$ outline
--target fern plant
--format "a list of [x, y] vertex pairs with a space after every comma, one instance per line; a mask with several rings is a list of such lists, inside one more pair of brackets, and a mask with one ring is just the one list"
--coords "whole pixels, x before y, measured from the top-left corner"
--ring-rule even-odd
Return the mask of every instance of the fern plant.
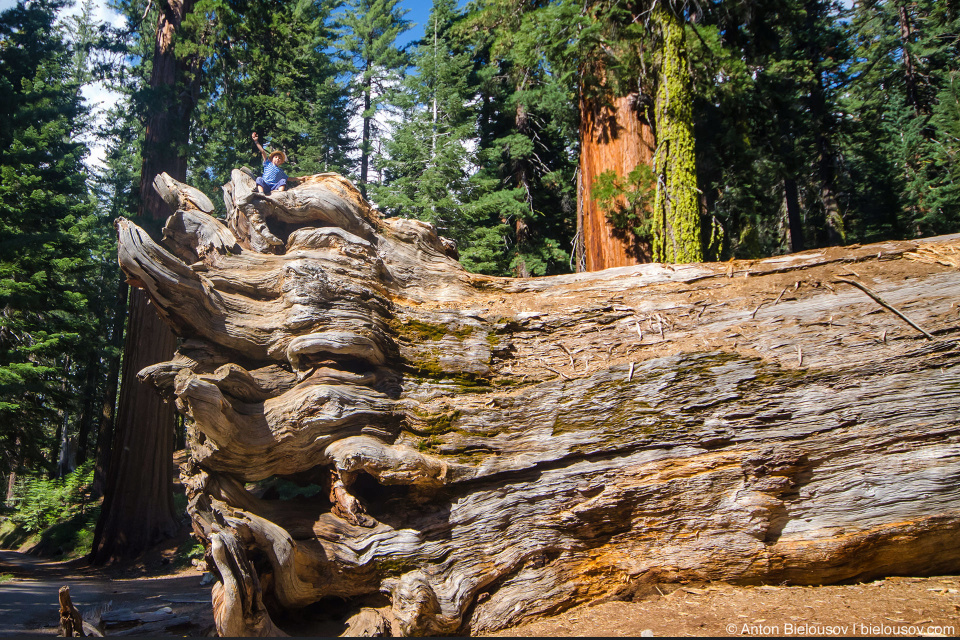
[[13, 523], [29, 533], [36, 533], [73, 516], [85, 509], [87, 492], [93, 480], [94, 468], [94, 461], [87, 461], [70, 474], [60, 479], [46, 479], [42, 477], [28, 476], [18, 481], [14, 493], [15, 511], [10, 518]]

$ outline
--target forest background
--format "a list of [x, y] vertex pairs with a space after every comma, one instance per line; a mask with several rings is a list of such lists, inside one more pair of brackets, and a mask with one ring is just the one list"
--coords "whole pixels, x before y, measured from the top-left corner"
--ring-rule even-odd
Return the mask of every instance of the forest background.
[[[125, 527], [145, 529], [144, 541], [166, 536], [182, 507], [171, 506], [169, 481], [154, 482], [186, 437], [182, 421], [163, 423], [171, 444], [155, 447], [161, 465], [121, 464], [130, 448], [119, 403], [121, 374], [142, 321], [116, 263], [114, 220], [124, 215], [159, 237], [162, 217], [147, 211], [140, 176], [157, 150], [155, 117], [166, 114], [170, 134], [162, 153], [177, 161], [187, 182], [215, 196], [234, 167], [260, 165], [250, 132], [288, 154], [290, 175], [335, 171], [350, 177], [384, 215], [424, 219], [457, 242], [464, 267], [491, 275], [540, 276], [594, 268], [585, 219], [597, 210], [610, 235], [630, 247], [629, 260], [684, 261], [686, 253], [669, 254], [662, 211], [689, 201], [698, 257], [713, 260], [760, 257], [824, 246], [960, 232], [957, 154], [960, 149], [960, 0], [872, 0], [842, 4], [821, 0], [472, 0], [440, 0], [417, 6], [426, 18], [415, 39], [405, 4], [396, 0], [117, 0], [111, 6], [121, 19], [102, 23], [91, 0], [69, 9], [62, 0], [29, 0], [0, 8], [0, 123], [0, 471], [6, 484], [7, 528], [33, 534], [66, 519], [79, 547], [101, 547]], [[163, 502], [158, 518], [128, 513], [112, 526], [96, 500], [124, 485], [143, 506]], [[648, 145], [644, 159], [615, 170], [589, 166], [585, 149], [599, 144]], [[107, 87], [118, 98], [97, 118], [83, 99], [84, 87]], [[140, 543], [105, 549], [100, 561], [138, 553]], [[171, 82], [156, 81], [161, 64], [171, 64]], [[641, 133], [629, 140], [625, 131], [636, 124]], [[169, 47], [157, 44], [168, 27]]]

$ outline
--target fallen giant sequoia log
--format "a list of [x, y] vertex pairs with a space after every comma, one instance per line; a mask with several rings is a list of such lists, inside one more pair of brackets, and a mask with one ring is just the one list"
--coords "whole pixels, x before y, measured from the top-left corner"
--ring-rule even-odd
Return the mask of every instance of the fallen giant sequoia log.
[[762, 260], [673, 266], [656, 264], [537, 279], [502, 279], [466, 273], [430, 225], [408, 219], [380, 219], [348, 181], [331, 173], [301, 179], [291, 190], [265, 198], [252, 195], [253, 180], [238, 170], [224, 190], [227, 226], [210, 216], [212, 205], [201, 193], [161, 175], [157, 187], [175, 210], [164, 231], [165, 250], [129, 221], [118, 222], [120, 263], [183, 340], [175, 360], [145, 369], [140, 375], [174, 398], [188, 421], [192, 459], [182, 468], [196, 533], [208, 544], [208, 557], [221, 579], [213, 593], [216, 622], [223, 635], [272, 635], [299, 628], [314, 604], [334, 595], [341, 610], [353, 610], [349, 633], [413, 635], [492, 631], [593, 598], [628, 596], [639, 584], [690, 579], [813, 584], [891, 575], [960, 570], [960, 359], [957, 331], [960, 243], [956, 237], [830, 249]]

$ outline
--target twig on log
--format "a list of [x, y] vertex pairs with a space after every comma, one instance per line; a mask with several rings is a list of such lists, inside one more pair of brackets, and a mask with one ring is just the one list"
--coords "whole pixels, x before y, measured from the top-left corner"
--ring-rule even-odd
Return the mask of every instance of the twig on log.
[[776, 306], [788, 289], [785, 287], [780, 293], [776, 300], [775, 301], [773, 306]]
[[541, 359], [540, 361], [543, 367], [548, 370], [557, 374], [563, 378], [567, 380], [571, 380], [573, 379], [560, 371], [549, 366]]
[[929, 340], [933, 341], [935, 338], [905, 315], [861, 283], [855, 281], [842, 278], [836, 278], [836, 282], [842, 282], [858, 288], [879, 304], [899, 317], [912, 327], [924, 335]]
[[751, 319], [755, 319], [755, 317], [758, 311], [762, 306], [765, 302], [760, 302], [754, 310], [751, 315]]
[[634, 370], [635, 364], [631, 361], [628, 377], [628, 382], [631, 382], [634, 374]]
[[698, 314], [697, 317], [698, 321], [706, 309], [709, 305], [705, 303], [703, 307]]
[[556, 342], [556, 346], [560, 347], [568, 356], [570, 360], [571, 367], [575, 370], [575, 364], [574, 359], [570, 351], [562, 344]]

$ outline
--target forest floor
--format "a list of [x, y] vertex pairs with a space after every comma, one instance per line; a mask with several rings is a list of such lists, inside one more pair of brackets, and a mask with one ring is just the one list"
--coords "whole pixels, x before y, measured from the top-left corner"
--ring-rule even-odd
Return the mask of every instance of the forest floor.
[[55, 561], [16, 551], [0, 550], [0, 637], [49, 635], [54, 637], [58, 631], [59, 614], [58, 591], [61, 586], [69, 586], [72, 602], [86, 619], [97, 609], [112, 618], [105, 635], [136, 635], [207, 636], [214, 630], [209, 584], [202, 585], [203, 575], [193, 567], [177, 561], [177, 550], [183, 546], [187, 530], [185, 526], [183, 535], [155, 547], [134, 563], [104, 567], [91, 567], [84, 558], [66, 561]]
[[772, 636], [791, 637], [870, 636], [894, 637], [899, 636], [956, 637], [960, 631], [960, 576], [929, 577], [893, 577], [868, 583], [826, 586], [736, 586], [720, 583], [689, 585], [656, 585], [635, 602], [606, 602], [578, 607], [555, 616], [498, 632], [496, 636], [546, 637], [611, 636], [624, 637], [651, 636]]
[[[553, 616], [499, 632], [497, 636], [545, 637], [728, 636], [957, 636], [960, 631], [960, 576], [925, 577], [894, 577], [863, 584], [824, 586], [738, 586], [723, 584], [654, 585], [634, 593], [634, 601], [609, 601], [581, 606]], [[168, 555], [176, 550], [176, 540], [133, 565], [122, 567], [92, 568], [82, 560], [54, 562], [11, 551], [0, 551], [0, 636], [56, 635], [58, 618], [57, 591], [62, 585], [70, 585], [73, 601], [83, 614], [110, 601], [114, 617], [127, 612], [139, 615], [170, 609], [159, 617], [167, 624], [176, 617], [181, 623], [161, 629], [115, 622], [106, 635], [174, 635], [196, 637], [210, 635], [213, 629], [209, 585], [201, 585], [201, 575], [195, 568], [175, 569]], [[325, 633], [337, 633], [336, 623], [326, 626]]]

